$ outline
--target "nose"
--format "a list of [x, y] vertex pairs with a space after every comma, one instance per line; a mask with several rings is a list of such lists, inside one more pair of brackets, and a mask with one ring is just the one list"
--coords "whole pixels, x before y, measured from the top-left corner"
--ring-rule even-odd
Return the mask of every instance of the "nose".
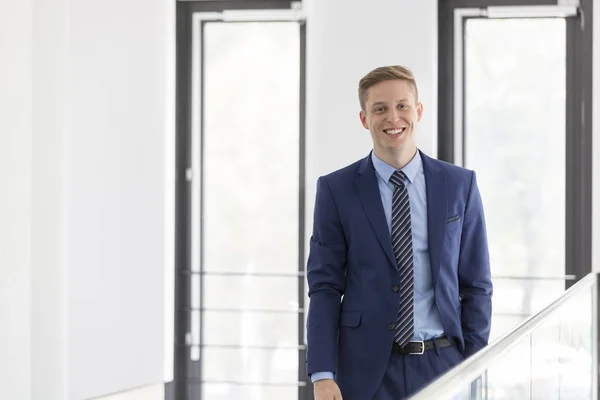
[[388, 120], [393, 123], [394, 123], [398, 121], [400, 116], [400, 112], [394, 108], [392, 108], [389, 113], [388, 116]]

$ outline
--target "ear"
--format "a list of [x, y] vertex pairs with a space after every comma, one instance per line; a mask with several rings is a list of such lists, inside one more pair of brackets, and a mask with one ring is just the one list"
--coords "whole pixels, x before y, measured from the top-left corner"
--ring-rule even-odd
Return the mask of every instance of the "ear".
[[360, 119], [360, 120], [362, 124], [365, 129], [369, 129], [368, 123], [367, 122], [367, 118], [365, 112], [361, 110], [359, 115]]
[[420, 122], [421, 119], [423, 114], [423, 104], [419, 102], [417, 106], [417, 122]]

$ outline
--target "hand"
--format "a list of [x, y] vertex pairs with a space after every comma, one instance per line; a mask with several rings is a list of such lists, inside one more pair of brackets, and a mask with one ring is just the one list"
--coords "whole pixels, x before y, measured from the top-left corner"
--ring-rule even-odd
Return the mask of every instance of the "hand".
[[340, 389], [334, 380], [328, 379], [320, 380], [314, 383], [314, 390], [315, 400], [343, 400]]

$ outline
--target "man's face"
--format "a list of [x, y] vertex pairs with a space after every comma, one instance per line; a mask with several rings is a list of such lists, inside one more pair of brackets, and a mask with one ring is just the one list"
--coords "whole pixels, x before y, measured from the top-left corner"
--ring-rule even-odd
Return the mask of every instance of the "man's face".
[[367, 90], [367, 97], [365, 103], [365, 110], [360, 112], [360, 118], [363, 126], [371, 132], [374, 147], [376, 151], [386, 151], [416, 147], [415, 136], [416, 124], [421, 120], [423, 109], [422, 103], [417, 103], [414, 91], [409, 82], [402, 80], [389, 80], [378, 83]]

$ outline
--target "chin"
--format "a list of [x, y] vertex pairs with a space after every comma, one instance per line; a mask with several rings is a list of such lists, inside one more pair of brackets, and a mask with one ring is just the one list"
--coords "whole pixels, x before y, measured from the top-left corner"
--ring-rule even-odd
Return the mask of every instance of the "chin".
[[409, 143], [406, 137], [402, 137], [395, 139], [386, 141], [386, 146], [390, 148], [397, 148], [397, 149], [406, 147]]

